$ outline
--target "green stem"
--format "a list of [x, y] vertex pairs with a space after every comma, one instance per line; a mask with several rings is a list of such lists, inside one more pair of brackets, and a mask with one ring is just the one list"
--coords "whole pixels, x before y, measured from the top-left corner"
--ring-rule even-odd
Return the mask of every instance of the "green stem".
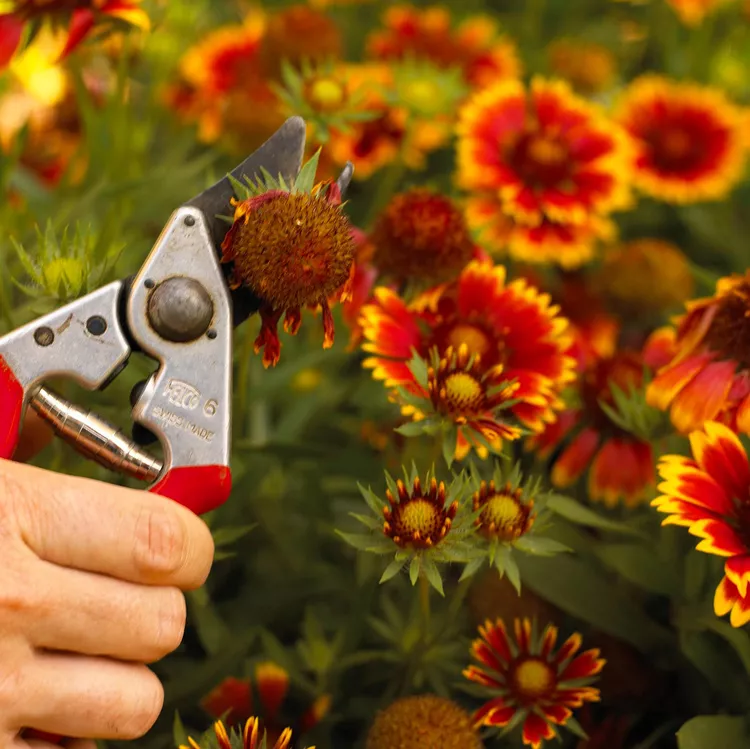
[[382, 171], [375, 194], [374, 195], [364, 225], [368, 229], [372, 227], [377, 218], [385, 207], [386, 207], [397, 190], [400, 182], [406, 170], [404, 162], [402, 158], [398, 158]]
[[419, 581], [420, 591], [420, 608], [423, 621], [424, 630], [423, 632], [426, 640], [428, 636], [431, 616], [430, 591], [430, 586], [429, 582], [425, 576], [421, 576]]
[[[269, 439], [270, 425], [270, 416], [267, 401], [259, 399], [254, 399], [250, 405], [249, 424], [249, 437], [253, 444], [258, 445], [263, 445], [267, 443]], [[262, 379], [264, 370], [260, 357], [253, 357], [250, 369], [250, 386], [259, 385]]]
[[255, 336], [252, 325], [246, 325], [245, 335], [240, 354], [237, 391], [238, 403], [238, 410], [241, 415], [242, 423], [240, 426], [240, 432], [242, 437], [247, 437], [248, 417], [248, 401], [250, 385], [250, 372], [251, 364], [254, 358], [254, 344]]

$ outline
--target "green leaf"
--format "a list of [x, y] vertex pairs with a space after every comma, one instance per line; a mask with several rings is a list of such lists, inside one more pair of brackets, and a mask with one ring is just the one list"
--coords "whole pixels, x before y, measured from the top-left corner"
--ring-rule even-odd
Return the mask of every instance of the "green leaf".
[[624, 534], [644, 537], [642, 533], [624, 523], [610, 520], [589, 509], [576, 500], [563, 495], [549, 494], [546, 507], [557, 514], [576, 524], [602, 529]]
[[569, 547], [554, 539], [530, 535], [532, 536], [523, 536], [516, 541], [514, 545], [519, 550], [529, 553], [542, 556], [552, 556], [559, 553], [572, 551]]
[[382, 518], [384, 503], [371, 489], [364, 487], [361, 483], [356, 483], [363, 497], [372, 511], [376, 513]]
[[574, 717], [569, 717], [564, 724], [567, 729], [580, 738], [585, 741], [586, 741], [590, 738], [578, 721]]
[[176, 709], [173, 724], [173, 743], [175, 747], [185, 746], [189, 746], [189, 738], [181, 719], [179, 712]]
[[412, 586], [416, 585], [419, 578], [420, 568], [420, 558], [416, 556], [412, 558], [409, 568], [409, 575]]
[[303, 166], [294, 182], [294, 187], [296, 192], [310, 193], [315, 185], [315, 180], [317, 172], [320, 155], [322, 149], [320, 147], [315, 153]]
[[746, 672], [750, 675], [750, 635], [746, 630], [734, 628], [729, 623], [713, 618], [707, 622], [708, 629], [714, 632], [725, 640], [733, 648], [740, 660]]
[[256, 524], [242, 526], [221, 528], [213, 532], [214, 543], [217, 548], [225, 546], [235, 542], [247, 534], [255, 528]]
[[519, 596], [521, 593], [521, 575], [517, 561], [512, 553], [508, 553], [504, 563], [504, 570], [505, 574]]
[[595, 554], [608, 566], [630, 582], [645, 590], [669, 597], [678, 597], [682, 587], [682, 582], [674, 570], [662, 560], [658, 556], [652, 549], [642, 544], [618, 543], [598, 544]]
[[384, 544], [385, 539], [380, 539], [372, 535], [366, 534], [351, 534], [336, 530], [335, 533], [343, 539], [347, 543], [358, 550], [373, 553], [386, 554], [392, 552], [392, 544], [385, 542]]
[[460, 582], [471, 577], [482, 567], [485, 562], [484, 558], [480, 557], [472, 560], [468, 563], [465, 566], [459, 581]]
[[449, 469], [451, 467], [454, 461], [458, 433], [456, 429], [452, 428], [448, 428], [444, 436], [442, 445], [443, 457]]
[[441, 596], [445, 596], [441, 574], [438, 567], [435, 563], [428, 555], [423, 558], [422, 571], [430, 584]]
[[423, 435], [425, 432], [425, 423], [427, 420], [417, 421], [407, 423], [395, 428], [394, 431], [406, 437], [415, 437]]
[[393, 560], [386, 568], [381, 577], [378, 583], [382, 584], [393, 578], [396, 575], [402, 570], [404, 566], [404, 562], [400, 560]]
[[679, 749], [746, 749], [750, 744], [750, 733], [745, 719], [738, 717], [713, 715], [715, 716], [701, 716], [693, 718], [683, 725], [677, 733], [677, 743]]

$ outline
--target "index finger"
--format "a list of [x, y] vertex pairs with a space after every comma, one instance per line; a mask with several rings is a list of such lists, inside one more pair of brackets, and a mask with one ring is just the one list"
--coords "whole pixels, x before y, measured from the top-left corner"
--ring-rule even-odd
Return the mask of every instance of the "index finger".
[[13, 459], [20, 462], [24, 462], [33, 458], [51, 442], [54, 436], [53, 432], [49, 425], [45, 422], [31, 409], [27, 409], [22, 430], [20, 436], [19, 444]]
[[103, 574], [136, 583], [173, 586], [186, 590], [198, 588], [206, 581], [213, 560], [214, 546], [210, 530], [200, 518], [172, 500], [143, 491], [137, 491], [88, 479], [66, 476], [20, 464], [0, 460], [0, 494], [11, 500], [25, 544], [40, 558], [58, 565]]

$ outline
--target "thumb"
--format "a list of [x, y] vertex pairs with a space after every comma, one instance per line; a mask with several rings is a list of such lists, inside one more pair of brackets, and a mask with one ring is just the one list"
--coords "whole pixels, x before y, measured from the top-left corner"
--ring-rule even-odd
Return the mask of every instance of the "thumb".
[[51, 428], [32, 410], [28, 409], [26, 415], [21, 434], [19, 444], [13, 459], [18, 462], [24, 462], [30, 460], [40, 452], [52, 441], [54, 434]]

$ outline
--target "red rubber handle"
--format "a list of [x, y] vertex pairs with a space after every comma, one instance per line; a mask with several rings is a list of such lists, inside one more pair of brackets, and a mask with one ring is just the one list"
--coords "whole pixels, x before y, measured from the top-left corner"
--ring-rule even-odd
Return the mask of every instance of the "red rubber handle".
[[2, 356], [0, 356], [0, 458], [9, 460], [13, 457], [19, 441], [24, 394], [23, 388], [10, 367]]
[[228, 498], [231, 492], [232, 485], [231, 470], [226, 466], [210, 465], [212, 466], [180, 467], [172, 469], [157, 483], [149, 491], [174, 500], [200, 516], [222, 505]]

